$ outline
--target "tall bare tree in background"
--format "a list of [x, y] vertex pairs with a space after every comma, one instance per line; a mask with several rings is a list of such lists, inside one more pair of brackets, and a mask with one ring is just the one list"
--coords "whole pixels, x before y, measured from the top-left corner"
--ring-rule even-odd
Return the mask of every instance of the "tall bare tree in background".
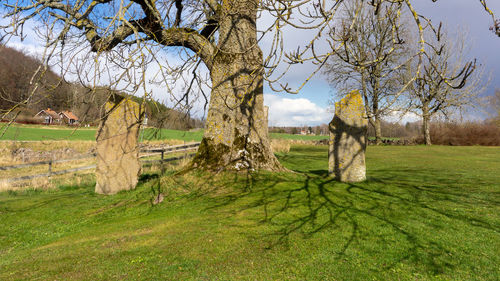
[[334, 52], [327, 64], [324, 71], [329, 81], [335, 89], [337, 97], [343, 97], [353, 89], [359, 89], [364, 98], [366, 111], [370, 124], [375, 128], [376, 143], [380, 145], [382, 136], [381, 129], [381, 119], [394, 111], [400, 110], [401, 96], [406, 87], [399, 78], [398, 72], [404, 71], [402, 65], [410, 59], [406, 39], [408, 31], [408, 21], [401, 18], [401, 3], [390, 3], [381, 6], [379, 11], [375, 13], [375, 8], [363, 1], [358, 0], [346, 3], [345, 14], [337, 23], [335, 31], [329, 34], [332, 41], [332, 46], [342, 45], [342, 48], [332, 48]]
[[[185, 94], [176, 99], [176, 104], [188, 103], [196, 98], [192, 92], [199, 92], [202, 98], [208, 99], [201, 85], [210, 86], [210, 97], [205, 134], [193, 165], [214, 170], [227, 169], [257, 169], [280, 170], [281, 166], [270, 149], [263, 104], [263, 83], [266, 78], [273, 89], [296, 93], [303, 85], [294, 90], [279, 81], [285, 71], [280, 66], [284, 60], [290, 66], [313, 62], [317, 67], [304, 82], [321, 69], [331, 55], [330, 51], [323, 52], [317, 48], [334, 28], [336, 14], [344, 0], [332, 1], [308, 0], [301, 1], [283, 0], [132, 0], [8, 0], [3, 2], [6, 17], [11, 19], [11, 24], [4, 27], [4, 42], [7, 35], [24, 36], [23, 29], [31, 19], [40, 26], [36, 33], [45, 37], [46, 47], [44, 59], [61, 69], [67, 74], [75, 75], [91, 89], [98, 86], [97, 81], [104, 76], [113, 84], [132, 93], [142, 92], [146, 97], [150, 94], [148, 82], [158, 82], [172, 93], [171, 84], [179, 83]], [[294, 51], [288, 53], [283, 45], [283, 31], [292, 33], [293, 29], [308, 29], [312, 39]], [[402, 4], [398, 9], [404, 8], [410, 11], [416, 25], [420, 27], [420, 17], [413, 8], [410, 0], [366, 1], [373, 6], [376, 15], [386, 2]], [[267, 56], [263, 56], [258, 40], [267, 34], [273, 34]], [[257, 18], [266, 16], [270, 24], [258, 33]], [[147, 81], [146, 73], [153, 71], [150, 66], [154, 62], [158, 67], [154, 81]], [[182, 62], [169, 63], [174, 57]], [[421, 28], [417, 28], [422, 39]]]
[[468, 46], [465, 36], [457, 37], [453, 38], [441, 32], [441, 26], [436, 30], [432, 29], [433, 34], [426, 42], [427, 49], [422, 63], [423, 69], [419, 74], [411, 73], [415, 63], [407, 65], [408, 77], [415, 77], [409, 89], [409, 94], [410, 98], [413, 102], [412, 111], [422, 117], [423, 126], [422, 131], [426, 145], [431, 145], [430, 130], [430, 122], [432, 117], [439, 113], [447, 117], [456, 112], [479, 104], [479, 95], [485, 90], [487, 82], [483, 76], [484, 72], [483, 67], [477, 63], [475, 59], [471, 60], [467, 59]]

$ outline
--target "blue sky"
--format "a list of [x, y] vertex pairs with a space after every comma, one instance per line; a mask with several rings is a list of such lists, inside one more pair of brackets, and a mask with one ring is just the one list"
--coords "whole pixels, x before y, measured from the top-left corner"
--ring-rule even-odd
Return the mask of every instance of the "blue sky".
[[[478, 58], [478, 62], [484, 64], [485, 68], [492, 73], [493, 78], [490, 85], [483, 95], [493, 95], [495, 88], [500, 88], [500, 79], [494, 79], [500, 76], [500, 37], [496, 36], [489, 28], [492, 24], [491, 18], [484, 10], [477, 0], [440, 0], [435, 3], [428, 1], [414, 1], [416, 8], [435, 22], [442, 21], [450, 31], [460, 29], [468, 29], [469, 39], [471, 42], [471, 47], [470, 58]], [[489, 7], [495, 14], [497, 18], [500, 18], [500, 1], [496, 0], [486, 2]]]
[[[435, 3], [429, 0], [417, 0], [412, 2], [417, 12], [427, 16], [437, 25], [441, 20], [449, 31], [457, 31], [468, 30], [471, 47], [470, 58], [477, 58], [479, 63], [484, 64], [487, 72], [491, 72], [493, 79], [487, 90], [482, 95], [492, 95], [495, 89], [500, 87], [500, 79], [494, 79], [500, 76], [500, 38], [488, 29], [492, 24], [491, 18], [477, 0], [440, 0]], [[268, 96], [272, 96], [270, 104], [270, 123], [276, 125], [314, 125], [327, 122], [332, 118], [331, 113], [327, 111], [333, 92], [323, 76], [314, 78], [298, 95], [293, 95], [281, 93], [273, 93], [267, 86], [265, 92]], [[313, 107], [308, 103], [304, 103], [305, 99], [317, 107], [315, 112], [309, 111], [309, 116], [301, 116], [301, 124], [290, 119], [298, 115], [293, 111], [287, 112], [286, 107], [292, 103], [288, 99], [297, 100], [295, 104], [306, 104], [309, 108]], [[487, 1], [489, 8], [500, 18], [500, 1]], [[484, 118], [488, 116], [480, 110], [470, 112], [470, 118]], [[413, 115], [402, 121], [412, 121], [417, 120]], [[285, 102], [280, 102], [281, 98]]]

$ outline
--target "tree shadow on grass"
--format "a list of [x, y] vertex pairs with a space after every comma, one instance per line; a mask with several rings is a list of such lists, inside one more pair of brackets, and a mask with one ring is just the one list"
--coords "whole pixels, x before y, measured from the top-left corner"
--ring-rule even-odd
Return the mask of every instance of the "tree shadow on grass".
[[[378, 171], [376, 176], [363, 183], [341, 183], [329, 177], [326, 170], [311, 170], [306, 173], [291, 175], [259, 174], [250, 174], [250, 177], [235, 179], [234, 185], [244, 185], [242, 192], [216, 197], [212, 208], [220, 210], [229, 210], [230, 215], [243, 214], [252, 221], [253, 225], [244, 224], [236, 227], [246, 228], [253, 227], [271, 229], [255, 239], [269, 241], [266, 248], [271, 249], [278, 246], [289, 246], [298, 239], [308, 239], [320, 235], [332, 235], [338, 246], [335, 250], [336, 259], [342, 260], [353, 251], [366, 251], [371, 250], [381, 255], [382, 266], [375, 270], [382, 272], [393, 268], [402, 263], [410, 263], [434, 275], [452, 271], [459, 263], [453, 255], [460, 254], [460, 244], [453, 239], [440, 237], [453, 231], [467, 239], [467, 233], [486, 233], [493, 237], [500, 232], [500, 221], [493, 219], [487, 219], [470, 207], [476, 206], [485, 207], [499, 205], [494, 196], [479, 196], [467, 192], [467, 188], [457, 189], [457, 179], [433, 170], [423, 171], [415, 171], [408, 169], [396, 169], [388, 171]], [[383, 257], [385, 248], [394, 254], [392, 258]], [[427, 182], [422, 180], [423, 175], [436, 179]], [[404, 178], [411, 174], [414, 178]], [[453, 188], [447, 187], [453, 183]]]
[[[34, 210], [35, 209], [43, 207], [48, 206], [63, 199], [74, 198], [81, 196], [81, 194], [88, 193], [88, 191], [83, 191], [79, 193], [69, 193], [46, 196], [36, 199], [32, 199], [27, 202], [23, 202], [17, 206], [10, 204], [3, 205], [0, 201], [0, 209], [1, 213], [5, 212], [6, 213], [20, 213]], [[26, 195], [24, 195], [18, 200], [22, 200]]]
[[157, 179], [161, 176], [159, 174], [149, 173], [144, 173], [140, 175], [138, 180], [140, 185], [141, 182], [143, 184], [149, 181], [156, 179]]

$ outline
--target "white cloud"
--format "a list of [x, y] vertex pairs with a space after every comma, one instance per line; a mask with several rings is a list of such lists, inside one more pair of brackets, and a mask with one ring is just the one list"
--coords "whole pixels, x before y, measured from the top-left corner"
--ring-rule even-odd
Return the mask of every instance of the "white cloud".
[[293, 126], [314, 125], [318, 125], [324, 123], [328, 123], [331, 118], [331, 114], [327, 112], [326, 108], [323, 108], [304, 98], [293, 99], [281, 97], [276, 95], [268, 94], [265, 97], [265, 105], [269, 106], [269, 126]]
[[405, 124], [408, 122], [413, 122], [420, 121], [421, 117], [416, 114], [412, 112], [411, 112], [392, 111], [389, 115], [384, 117], [384, 120], [395, 123]]
[[13, 40], [13, 41], [8, 42], [6, 45], [9, 47], [13, 48], [26, 54], [37, 58], [41, 58], [43, 54], [45, 48], [39, 45], [29, 44], [23, 44], [22, 42]]

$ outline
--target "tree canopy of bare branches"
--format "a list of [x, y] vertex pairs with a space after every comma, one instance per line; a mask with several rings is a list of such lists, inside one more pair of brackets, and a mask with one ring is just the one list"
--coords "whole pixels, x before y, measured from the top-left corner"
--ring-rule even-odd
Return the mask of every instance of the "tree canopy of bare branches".
[[[446, 117], [457, 110], [461, 110], [469, 106], [474, 106], [480, 103], [479, 96], [485, 89], [487, 81], [485, 81], [484, 72], [482, 65], [478, 64], [475, 59], [467, 60], [468, 45], [465, 37], [457, 37], [453, 38], [442, 33], [440, 25], [439, 29], [435, 30], [436, 36], [426, 42], [427, 51], [422, 64], [423, 69], [415, 78], [409, 88], [409, 93], [410, 97], [414, 103], [412, 107], [414, 112], [422, 117], [423, 125], [423, 133], [426, 146], [431, 144], [429, 125], [431, 118], [436, 114], [441, 113]], [[407, 69], [409, 74], [408, 77], [415, 77], [412, 73], [412, 64], [408, 64]]]
[[[170, 82], [179, 82], [185, 94], [176, 99], [176, 104], [187, 103], [194, 100], [193, 91], [208, 100], [203, 85], [210, 87], [210, 97], [204, 137], [197, 155], [193, 161], [193, 166], [215, 170], [226, 169], [257, 169], [280, 170], [281, 166], [270, 150], [263, 104], [263, 84], [265, 78], [273, 89], [296, 93], [302, 86], [294, 90], [286, 84], [280, 83], [280, 79], [289, 67], [311, 61], [316, 67], [309, 76], [304, 78], [304, 83], [319, 71], [333, 53], [329, 51], [323, 52], [317, 47], [325, 41], [325, 35], [331, 32], [340, 4], [346, 0], [331, 1], [311, 0], [296, 1], [292, 0], [131, 0], [7, 0], [2, 2], [4, 16], [12, 22], [3, 28], [3, 42], [11, 35], [24, 37], [24, 27], [31, 21], [40, 26], [35, 32], [45, 39], [44, 59], [71, 75], [75, 75], [85, 84], [95, 88], [100, 78], [132, 92], [142, 92], [147, 98], [151, 92], [148, 88], [149, 82], [160, 83], [169, 92], [173, 92]], [[283, 33], [286, 28], [310, 30], [313, 38], [295, 51], [287, 52], [283, 46]], [[424, 45], [421, 24], [421, 18], [413, 8], [410, 0], [371, 0], [365, 2], [374, 7], [375, 15], [385, 3], [396, 3], [408, 10], [419, 30], [420, 46]], [[264, 57], [258, 41], [266, 34], [273, 34], [270, 49]], [[257, 31], [257, 19], [268, 16], [271, 23], [261, 31]], [[158, 65], [153, 79], [148, 78], [151, 62]], [[287, 65], [284, 70], [279, 67], [284, 61]], [[170, 50], [170, 56], [163, 53], [166, 49]], [[478, 0], [486, 7], [484, 0]]]
[[[345, 8], [344, 16], [337, 23], [336, 30], [330, 34], [331, 41], [342, 47], [335, 50], [326, 66], [324, 71], [329, 81], [336, 90], [336, 97], [342, 97], [354, 89], [359, 89], [363, 96], [367, 115], [370, 123], [375, 129], [376, 140], [377, 144], [381, 143], [381, 118], [396, 110], [403, 104], [400, 98], [406, 87], [399, 78], [398, 72], [402, 72], [404, 63], [411, 59], [409, 55], [406, 37], [408, 36], [408, 20], [400, 19], [401, 4], [384, 4], [376, 14], [374, 10], [376, 8], [358, 0], [349, 3]], [[353, 26], [348, 26], [353, 22]]]

